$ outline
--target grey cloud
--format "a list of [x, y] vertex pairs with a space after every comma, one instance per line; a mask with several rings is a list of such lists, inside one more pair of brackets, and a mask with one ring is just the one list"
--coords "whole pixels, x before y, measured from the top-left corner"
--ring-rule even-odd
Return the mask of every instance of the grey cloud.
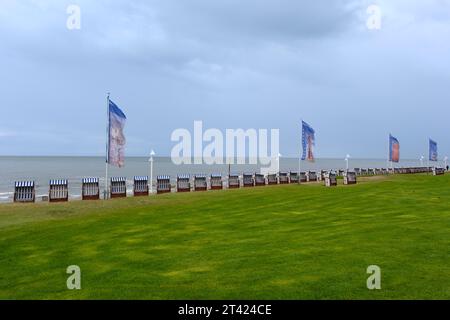
[[[446, 87], [450, 80], [449, 43], [450, 29], [446, 19], [450, 7], [447, 1], [433, 1], [426, 5], [419, 1], [379, 1], [384, 17], [382, 30], [373, 33], [365, 28], [366, 8], [372, 1], [236, 1], [178, 1], [168, 0], [136, 1], [78, 0], [82, 10], [82, 31], [67, 31], [65, 7], [75, 1], [44, 1], [20, 2], [6, 0], [0, 9], [1, 70], [0, 103], [9, 113], [0, 120], [1, 153], [58, 153], [97, 154], [103, 147], [105, 93], [111, 91], [114, 100], [127, 112], [128, 154], [145, 154], [152, 145], [161, 154], [169, 154], [171, 146], [170, 134], [173, 129], [192, 126], [192, 120], [204, 120], [205, 126], [221, 128], [281, 128], [281, 154], [295, 156], [298, 152], [299, 124], [301, 117], [314, 125], [318, 133], [318, 156], [342, 156], [343, 150], [355, 157], [384, 157], [386, 149], [385, 137], [390, 131], [402, 138], [403, 155], [413, 157], [423, 152], [415, 141], [425, 140], [430, 134], [440, 141], [440, 147], [450, 149], [450, 142], [446, 141], [447, 102], [450, 96]], [[436, 116], [431, 124], [424, 122], [424, 110]], [[25, 149], [21, 146], [26, 140], [37, 142]], [[19, 132], [19, 136], [7, 137], [1, 132]]]

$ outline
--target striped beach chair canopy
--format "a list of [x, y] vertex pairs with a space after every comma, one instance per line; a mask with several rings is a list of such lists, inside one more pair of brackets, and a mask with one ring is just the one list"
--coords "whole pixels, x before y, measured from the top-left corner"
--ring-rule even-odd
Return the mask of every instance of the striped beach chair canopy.
[[83, 178], [82, 181], [84, 184], [92, 184], [99, 183], [99, 178], [94, 178], [90, 177], [92, 178]]
[[286, 172], [279, 172], [279, 175], [282, 176], [286, 176], [289, 174]]
[[126, 182], [126, 177], [111, 177], [111, 182]]
[[222, 178], [222, 175], [221, 174], [213, 173], [212, 175], [211, 173], [211, 178]]
[[237, 173], [231, 173], [230, 172], [229, 177], [234, 178], [238, 178], [239, 176], [239, 174]]
[[161, 176], [157, 176], [157, 180], [161, 180], [159, 181], [166, 180], [170, 180], [170, 176], [166, 175], [159, 175]]
[[206, 179], [206, 174], [195, 174], [194, 177], [196, 179]]
[[15, 182], [15, 184], [16, 189], [17, 188], [28, 187], [34, 187], [34, 181], [19, 181]]
[[176, 177], [178, 177], [178, 179], [182, 180], [186, 180], [190, 179], [190, 175], [188, 174], [180, 174]]
[[249, 176], [253, 177], [253, 173], [243, 173], [244, 178], [245, 177], [249, 177]]
[[148, 181], [148, 176], [135, 176], [134, 179], [134, 181]]
[[68, 184], [68, 180], [66, 179], [59, 179], [55, 180], [50, 180], [49, 183], [50, 186], [64, 186]]

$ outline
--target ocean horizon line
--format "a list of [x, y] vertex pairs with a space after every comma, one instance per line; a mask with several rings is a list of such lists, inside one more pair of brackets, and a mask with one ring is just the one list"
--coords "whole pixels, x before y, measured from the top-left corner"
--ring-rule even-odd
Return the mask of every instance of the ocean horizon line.
[[[0, 158], [105, 158], [105, 156], [93, 155], [0, 155]], [[349, 159], [358, 160], [370, 160], [387, 161], [387, 156], [386, 158], [376, 157], [352, 157]], [[344, 160], [346, 156], [339, 157], [316, 157], [315, 160]], [[149, 155], [133, 155], [129, 156], [126, 156], [125, 159], [144, 158], [149, 158]], [[411, 161], [420, 160], [419, 158], [409, 157], [403, 157], [400, 162], [403, 161]], [[154, 158], [171, 158], [171, 155], [155, 155]], [[282, 156], [279, 158], [286, 159], [299, 159], [299, 157], [291, 156]], [[245, 158], [238, 157], [233, 158], [236, 159], [248, 159], [251, 157], [243, 157]], [[196, 157], [191, 157], [191, 159], [196, 159]], [[224, 156], [224, 161], [226, 158]], [[307, 161], [306, 159], [302, 161]]]

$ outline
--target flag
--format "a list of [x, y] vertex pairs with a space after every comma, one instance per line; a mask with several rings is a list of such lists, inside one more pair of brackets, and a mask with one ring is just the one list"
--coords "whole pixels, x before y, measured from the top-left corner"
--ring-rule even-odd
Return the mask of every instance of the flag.
[[389, 161], [398, 163], [400, 159], [400, 145], [398, 139], [394, 137], [391, 135], [389, 135]]
[[303, 154], [301, 159], [303, 160], [307, 160], [311, 162], [314, 162], [314, 156], [315, 136], [315, 132], [313, 128], [309, 125], [306, 122], [302, 121], [302, 138]]
[[430, 139], [429, 140], [429, 160], [432, 161], [438, 161], [437, 143], [434, 141]]
[[124, 167], [125, 147], [126, 141], [124, 133], [124, 128], [126, 120], [126, 116], [118, 106], [113, 102], [109, 99], [109, 126], [108, 135], [107, 158], [107, 163], [119, 167]]

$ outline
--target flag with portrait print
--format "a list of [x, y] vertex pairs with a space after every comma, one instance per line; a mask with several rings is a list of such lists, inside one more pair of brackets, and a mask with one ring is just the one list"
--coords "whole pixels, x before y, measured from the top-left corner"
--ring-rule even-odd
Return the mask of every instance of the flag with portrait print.
[[400, 159], [400, 145], [398, 139], [394, 137], [391, 135], [389, 135], [389, 161], [398, 163]]
[[306, 122], [302, 121], [302, 138], [303, 154], [301, 159], [313, 162], [315, 161], [314, 153], [315, 141], [315, 132], [313, 128], [308, 124]]
[[125, 124], [126, 120], [126, 116], [123, 112], [113, 101], [109, 100], [109, 119], [108, 142], [107, 163], [111, 165], [119, 167], [123, 167], [125, 162], [125, 147], [126, 141], [124, 131]]
[[436, 142], [431, 139], [429, 139], [429, 160], [432, 161], [438, 161], [438, 155], [437, 142]]

